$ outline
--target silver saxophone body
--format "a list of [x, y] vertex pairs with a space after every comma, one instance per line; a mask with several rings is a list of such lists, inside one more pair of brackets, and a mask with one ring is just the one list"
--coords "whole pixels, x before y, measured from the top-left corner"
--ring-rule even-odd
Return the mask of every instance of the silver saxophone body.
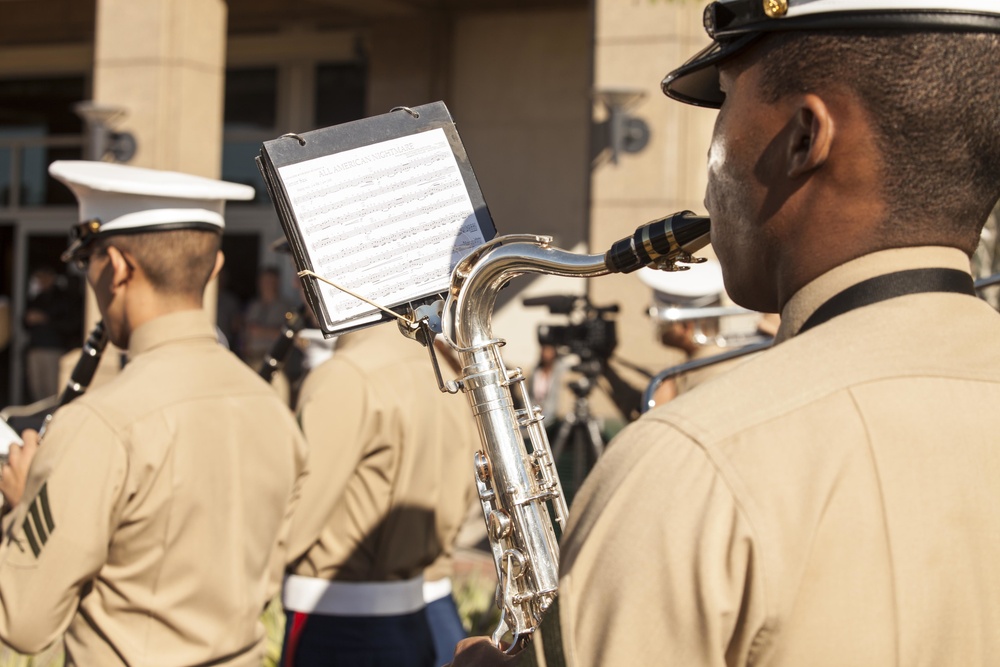
[[513, 652], [529, 640], [558, 594], [559, 550], [555, 527], [566, 528], [568, 510], [538, 406], [531, 406], [522, 370], [507, 370], [499, 352], [505, 341], [492, 335], [491, 318], [499, 290], [515, 277], [530, 273], [585, 278], [615, 273], [627, 273], [647, 265], [666, 270], [683, 270], [676, 262], [699, 262], [690, 254], [708, 243], [709, 220], [686, 211], [642, 226], [633, 235], [618, 242], [605, 254], [575, 254], [550, 246], [550, 237], [519, 235], [499, 237], [477, 249], [456, 266], [440, 324], [461, 360], [462, 376], [449, 390], [462, 389], [470, 403], [484, 448], [475, 454], [475, 476], [498, 577], [497, 602], [502, 614], [492, 638], [497, 647], [508, 631], [512, 638], [506, 650]]

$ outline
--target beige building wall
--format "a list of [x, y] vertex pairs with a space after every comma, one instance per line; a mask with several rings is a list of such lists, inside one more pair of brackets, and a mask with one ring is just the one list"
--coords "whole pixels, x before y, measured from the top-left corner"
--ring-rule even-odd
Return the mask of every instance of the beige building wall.
[[[94, 49], [93, 100], [96, 104], [122, 108], [124, 114], [110, 123], [115, 130], [132, 132], [137, 142], [137, 151], [129, 165], [188, 173], [213, 178], [219, 177], [221, 162], [227, 7], [224, 0], [97, 0]], [[88, 288], [84, 331], [90, 331], [99, 318], [93, 292]], [[217, 287], [214, 282], [206, 289], [205, 305], [214, 320]], [[116, 354], [110, 352], [101, 368], [108, 373], [114, 373]]]
[[[686, 208], [704, 214], [703, 200], [706, 177], [706, 157], [716, 112], [670, 101], [659, 89], [663, 76], [709, 43], [701, 21], [704, 3], [699, 0], [596, 0], [594, 56], [596, 90], [632, 89], [644, 95], [629, 111], [647, 122], [652, 133], [648, 146], [641, 153], [622, 155], [617, 165], [605, 161], [595, 164], [591, 181], [591, 247], [598, 252], [644, 223]], [[590, 291], [595, 302], [620, 302], [618, 355], [655, 373], [681, 360], [678, 355], [662, 347], [654, 340], [654, 326], [645, 314], [651, 298], [650, 290], [632, 275], [593, 279]], [[595, 118], [600, 118], [604, 110], [595, 104]], [[638, 384], [642, 378], [632, 376]]]
[[590, 94], [589, 14], [584, 10], [479, 15], [457, 21], [452, 80], [453, 111], [500, 233], [531, 233], [552, 235], [561, 246], [571, 246], [583, 239], [582, 230], [586, 230], [586, 188], [589, 123], [588, 102]]
[[98, 0], [95, 42], [94, 102], [122, 107], [126, 114], [118, 127], [136, 135], [138, 150], [130, 165], [185, 172], [212, 178], [218, 177], [220, 168], [226, 41], [226, 3], [222, 0]]
[[[553, 236], [558, 247], [581, 250], [587, 227], [587, 189], [589, 176], [590, 16], [586, 9], [559, 11], [528, 11], [477, 15], [459, 19], [454, 28], [449, 105], [467, 149], [499, 234], [528, 233]], [[532, 280], [522, 279], [500, 295], [501, 306], [493, 317], [493, 333], [508, 340], [504, 353], [505, 362], [530, 370], [539, 356], [535, 329], [541, 321], [565, 323], [565, 318], [551, 317], [545, 308], [523, 308], [520, 304], [522, 297], [585, 291], [584, 281], [543, 276]]]
[[371, 29], [367, 41], [369, 64], [367, 111], [370, 116], [384, 113], [397, 106], [415, 106], [447, 98], [451, 42], [451, 23], [440, 19], [413, 19], [379, 23]]

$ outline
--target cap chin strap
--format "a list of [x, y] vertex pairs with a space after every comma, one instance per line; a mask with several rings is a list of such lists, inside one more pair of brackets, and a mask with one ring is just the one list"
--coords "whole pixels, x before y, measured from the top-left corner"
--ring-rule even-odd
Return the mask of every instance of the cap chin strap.
[[775, 32], [797, 30], [911, 30], [953, 32], [1000, 32], [1000, 14], [989, 14], [950, 10], [923, 10], [883, 9], [879, 10], [864, 10], [806, 14], [778, 19], [756, 20], [716, 31], [715, 39], [724, 40], [752, 33]]
[[181, 222], [159, 223], [154, 226], [119, 228], [113, 228], [109, 229], [105, 226], [98, 232], [97, 237], [102, 238], [113, 236], [141, 234], [146, 233], [154, 233], [163, 231], [192, 230], [209, 231], [221, 234], [224, 230], [218, 225], [210, 222], [198, 221], [190, 221], [188, 222]]
[[68, 262], [81, 258], [81, 253], [98, 240], [114, 236], [130, 235], [189, 229], [213, 232], [222, 235], [223, 229], [218, 225], [210, 222], [198, 221], [161, 223], [153, 227], [131, 227], [116, 229], [107, 229], [107, 225], [101, 226], [94, 232], [93, 223], [101, 223], [96, 218], [79, 224], [74, 230], [91, 229], [88, 233], [77, 232], [76, 236], [72, 238], [70, 245], [60, 256], [61, 261]]

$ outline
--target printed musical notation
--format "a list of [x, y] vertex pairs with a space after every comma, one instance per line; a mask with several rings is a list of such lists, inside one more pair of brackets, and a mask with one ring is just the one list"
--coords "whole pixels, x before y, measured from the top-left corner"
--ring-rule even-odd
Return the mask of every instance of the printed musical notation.
[[[387, 307], [447, 290], [452, 269], [462, 258], [485, 241], [456, 160], [443, 129], [436, 129], [281, 167], [279, 172], [302, 235], [303, 243], [316, 272]], [[321, 289], [330, 325], [364, 317], [375, 310], [369, 305], [324, 283]]]

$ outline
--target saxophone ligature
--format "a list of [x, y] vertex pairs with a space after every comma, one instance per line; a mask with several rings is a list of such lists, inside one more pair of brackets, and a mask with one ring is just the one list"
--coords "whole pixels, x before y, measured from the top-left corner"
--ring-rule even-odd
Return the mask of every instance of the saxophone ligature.
[[586, 278], [616, 273], [629, 273], [645, 266], [671, 271], [687, 269], [683, 264], [704, 261], [691, 255], [709, 242], [709, 219], [686, 210], [643, 225], [630, 236], [617, 241], [605, 254], [574, 254], [551, 246], [551, 237], [528, 235], [501, 236], [477, 248], [456, 266], [439, 325], [459, 357], [462, 372], [458, 382], [439, 383], [442, 389], [455, 393], [460, 389], [468, 397], [484, 447], [474, 455], [475, 476], [499, 583], [496, 600], [502, 616], [491, 640], [499, 647], [508, 631], [511, 637], [507, 652], [519, 650], [530, 638], [557, 597], [559, 549], [555, 527], [566, 528], [568, 510], [542, 420], [541, 410], [530, 402], [521, 369], [508, 370], [499, 355], [504, 341], [492, 335], [491, 317], [499, 290], [515, 277], [530, 273]]

